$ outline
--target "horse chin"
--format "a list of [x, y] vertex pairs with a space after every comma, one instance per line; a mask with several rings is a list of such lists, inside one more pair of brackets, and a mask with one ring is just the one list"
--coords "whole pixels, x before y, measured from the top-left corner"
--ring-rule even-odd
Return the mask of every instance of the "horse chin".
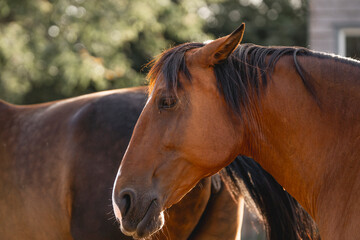
[[120, 226], [121, 230], [124, 234], [132, 237], [135, 239], [146, 238], [150, 236], [158, 231], [163, 227], [164, 223], [164, 216], [163, 211], [160, 212], [158, 207], [156, 203], [152, 202], [145, 214], [142, 220], [138, 223], [136, 228], [135, 231], [128, 231], [125, 226], [126, 224], [122, 221], [120, 221]]

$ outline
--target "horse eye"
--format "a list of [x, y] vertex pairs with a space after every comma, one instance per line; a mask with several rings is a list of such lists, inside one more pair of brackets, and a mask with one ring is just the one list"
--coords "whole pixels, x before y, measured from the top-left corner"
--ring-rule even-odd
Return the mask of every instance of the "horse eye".
[[177, 101], [176, 98], [172, 97], [163, 97], [165, 98], [161, 98], [159, 104], [159, 108], [164, 109], [168, 109], [172, 108], [176, 105]]

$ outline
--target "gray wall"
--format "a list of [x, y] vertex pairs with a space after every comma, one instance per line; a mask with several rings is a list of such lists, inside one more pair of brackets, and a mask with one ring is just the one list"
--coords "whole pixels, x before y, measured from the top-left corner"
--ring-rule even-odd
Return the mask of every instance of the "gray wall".
[[309, 0], [310, 6], [310, 19], [308, 28], [309, 30], [309, 48], [314, 50], [332, 53], [339, 53], [338, 44], [338, 33], [341, 28], [357, 27], [360, 28], [360, 0]]

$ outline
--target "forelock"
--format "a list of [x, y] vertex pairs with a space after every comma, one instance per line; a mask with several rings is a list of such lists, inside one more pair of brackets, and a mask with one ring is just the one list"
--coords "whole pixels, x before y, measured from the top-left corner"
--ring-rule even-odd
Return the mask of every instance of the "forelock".
[[185, 53], [189, 50], [201, 47], [205, 45], [201, 43], [187, 43], [174, 47], [165, 51], [161, 54], [157, 56], [154, 60], [149, 63], [152, 67], [149, 72], [147, 76], [147, 80], [149, 81], [149, 95], [154, 91], [155, 84], [163, 83], [165, 87], [163, 90], [169, 94], [176, 94], [178, 89], [182, 88], [181, 82], [179, 80], [179, 74], [183, 73], [187, 80], [191, 81], [191, 75], [186, 65], [185, 57]]

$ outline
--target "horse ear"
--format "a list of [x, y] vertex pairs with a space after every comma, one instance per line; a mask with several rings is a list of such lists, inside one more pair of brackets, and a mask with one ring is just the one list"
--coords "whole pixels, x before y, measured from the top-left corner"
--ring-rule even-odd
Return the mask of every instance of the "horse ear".
[[235, 50], [242, 40], [245, 28], [245, 24], [243, 22], [238, 28], [229, 35], [218, 39], [211, 42], [206, 45], [198, 50], [198, 51], [194, 53], [194, 59], [197, 59], [202, 65], [207, 66], [213, 66], [228, 58], [229, 55]]

